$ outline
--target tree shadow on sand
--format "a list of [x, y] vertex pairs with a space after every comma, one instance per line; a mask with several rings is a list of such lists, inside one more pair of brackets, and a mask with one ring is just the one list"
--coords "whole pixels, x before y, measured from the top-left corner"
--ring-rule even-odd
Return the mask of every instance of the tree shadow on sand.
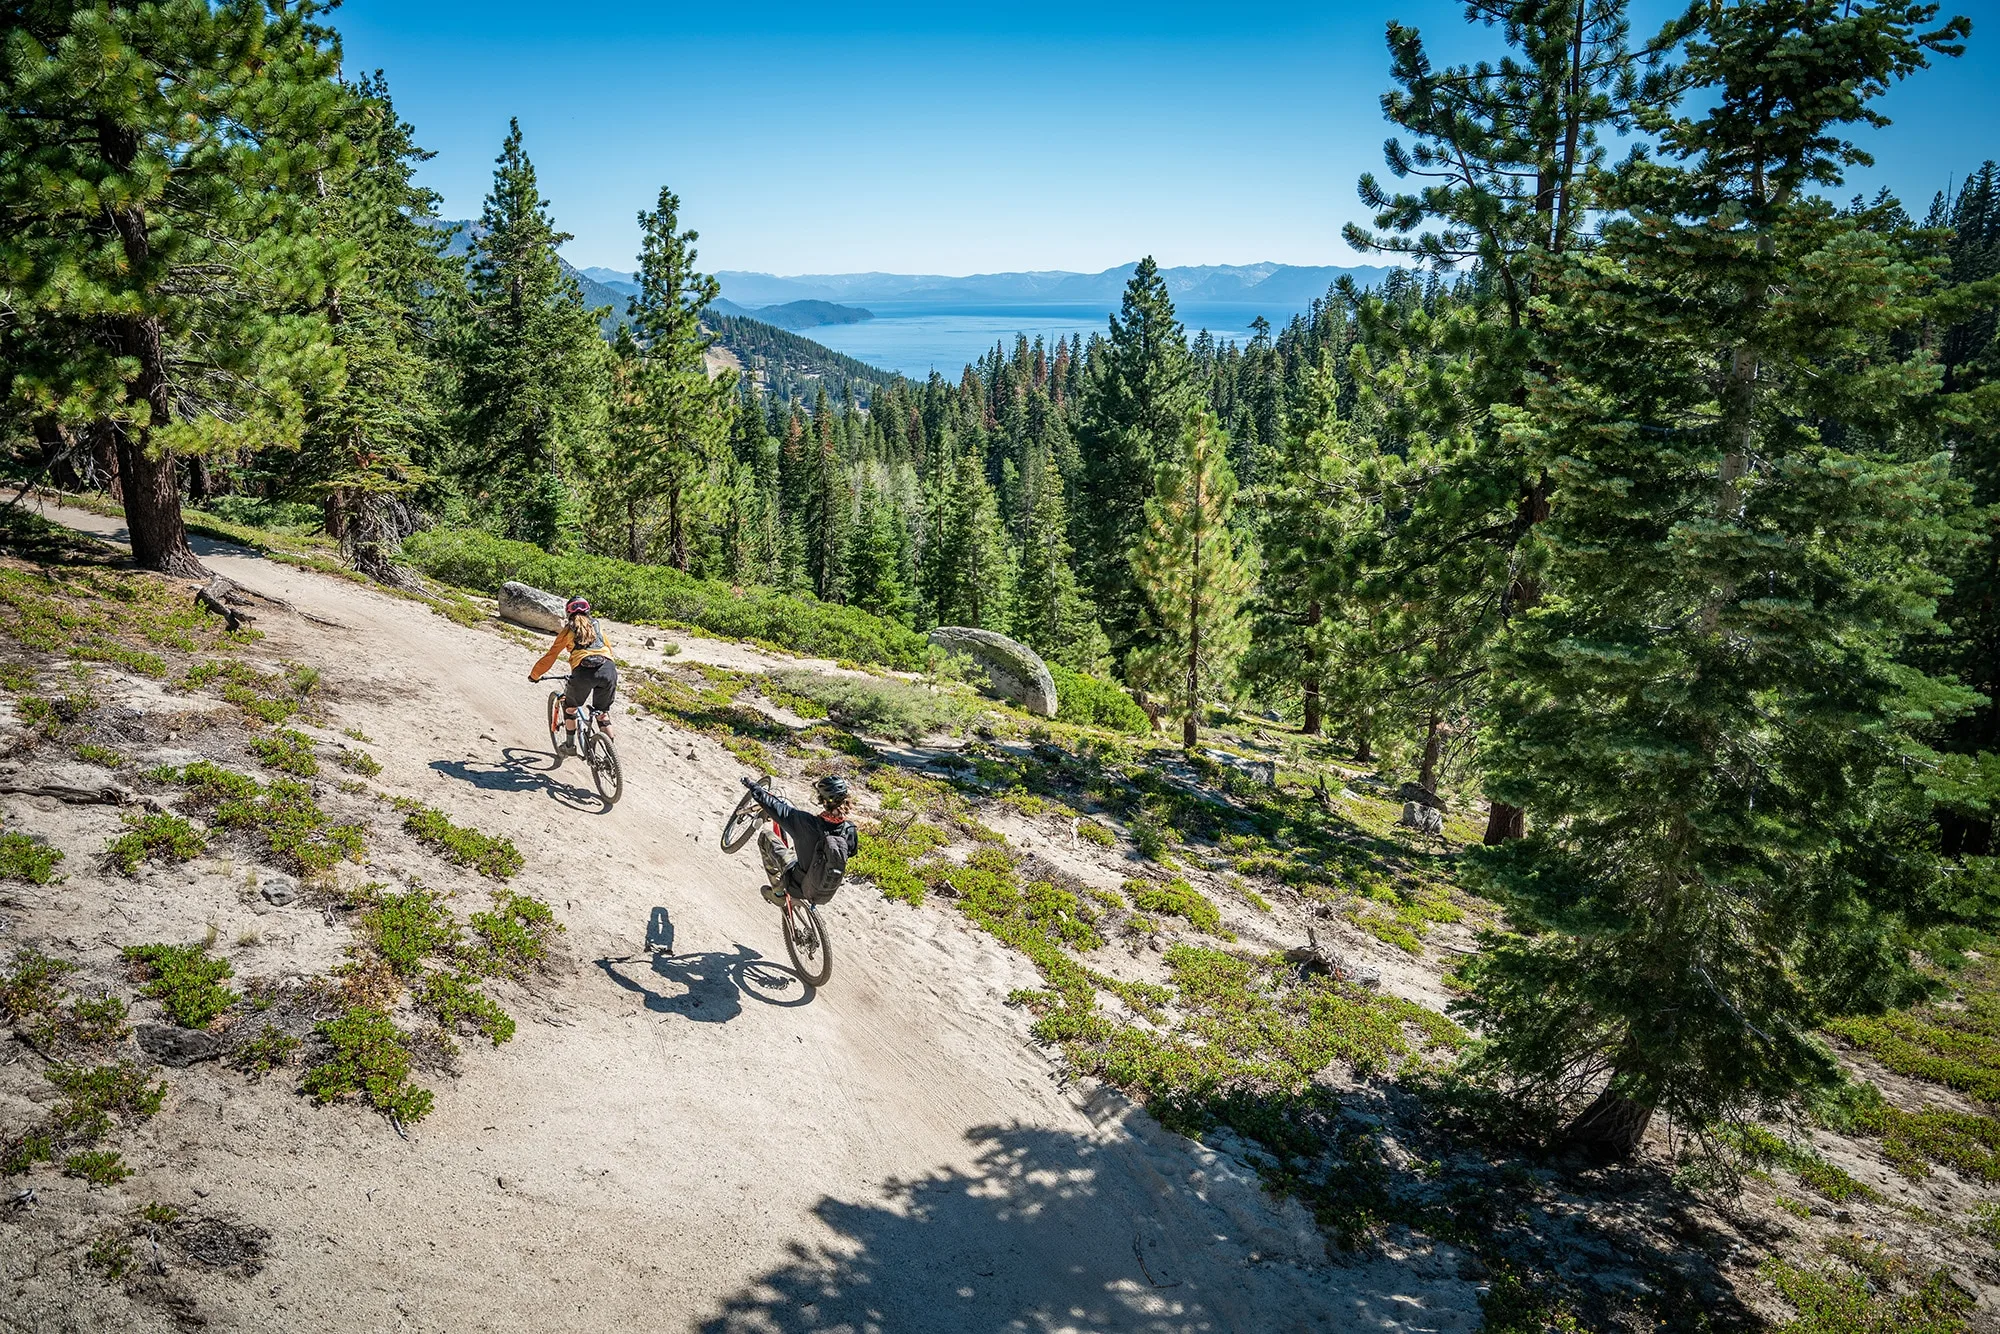
[[1380, 1263], [1352, 1267], [1261, 1254], [1227, 1209], [1204, 1202], [1182, 1184], [1193, 1161], [1187, 1154], [1041, 1128], [988, 1126], [968, 1132], [978, 1156], [971, 1169], [943, 1169], [913, 1181], [886, 1181], [877, 1201], [823, 1199], [813, 1211], [834, 1235], [830, 1241], [792, 1242], [788, 1259], [749, 1282], [697, 1328], [704, 1334], [860, 1334], [877, 1331], [1112, 1331], [1151, 1334], [1233, 1331], [1477, 1330], [1481, 1320], [1475, 1288], [1452, 1275], [1421, 1276]]

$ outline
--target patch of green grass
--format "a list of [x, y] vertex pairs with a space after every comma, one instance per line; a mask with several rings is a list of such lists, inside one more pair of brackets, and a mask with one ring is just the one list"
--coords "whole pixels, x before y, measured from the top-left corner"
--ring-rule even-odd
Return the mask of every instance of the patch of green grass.
[[48, 1067], [43, 1075], [62, 1095], [43, 1120], [0, 1142], [0, 1173], [19, 1174], [39, 1162], [54, 1162], [61, 1155], [89, 1150], [97, 1145], [117, 1124], [135, 1125], [158, 1113], [167, 1088], [165, 1081], [153, 1082], [143, 1067], [120, 1061], [94, 1067], [58, 1061]]
[[274, 1070], [289, 1065], [303, 1044], [299, 1038], [267, 1023], [256, 1036], [237, 1046], [231, 1053], [229, 1059], [231, 1065], [255, 1080]]
[[431, 1011], [445, 1031], [472, 1031], [489, 1039], [495, 1047], [511, 1038], [516, 1030], [515, 1021], [495, 1002], [480, 990], [478, 977], [465, 973], [435, 972], [426, 977], [415, 993], [417, 1002]]
[[126, 947], [121, 954], [147, 980], [141, 993], [159, 1001], [165, 1013], [183, 1028], [203, 1029], [242, 998], [239, 993], [220, 984], [233, 975], [233, 968], [227, 959], [210, 956], [205, 945], [175, 946], [161, 943]]
[[94, 1186], [112, 1186], [133, 1175], [118, 1152], [106, 1150], [88, 1150], [69, 1155], [63, 1162], [64, 1175], [82, 1179]]
[[1966, 1318], [1971, 1302], [1952, 1282], [1943, 1269], [1925, 1279], [1914, 1292], [1898, 1294], [1877, 1290], [1862, 1275], [1816, 1270], [1774, 1258], [1764, 1264], [1761, 1274], [1798, 1313], [1795, 1318], [1776, 1327], [1775, 1334], [1961, 1334], [1970, 1328]]
[[143, 862], [151, 860], [187, 861], [207, 850], [207, 838], [181, 816], [156, 812], [138, 816], [124, 816], [129, 831], [108, 842], [105, 853], [108, 862], [127, 876], [135, 875]]
[[1828, 1031], [1867, 1051], [1897, 1073], [1950, 1087], [1987, 1103], [2000, 1102], [2000, 959], [1984, 958], [1964, 969], [1954, 980], [1965, 998], [1963, 1005], [1928, 1005], [1882, 1016], [1840, 1019], [1828, 1024]]
[[281, 728], [268, 736], [252, 737], [249, 748], [267, 768], [303, 778], [315, 777], [320, 770], [312, 738], [295, 730]]
[[1240, 891], [1246, 902], [1255, 910], [1261, 913], [1270, 914], [1273, 910], [1273, 906], [1264, 896], [1254, 889], [1247, 886], [1242, 886]]
[[1843, 1203], [1856, 1199], [1875, 1201], [1880, 1199], [1879, 1193], [1822, 1157], [1809, 1146], [1788, 1141], [1759, 1126], [1741, 1125], [1721, 1128], [1716, 1135], [1717, 1142], [1734, 1150], [1744, 1164], [1757, 1168], [1782, 1167], [1792, 1171], [1801, 1183], [1832, 1202]]
[[442, 811], [408, 799], [400, 799], [396, 805], [407, 813], [403, 827], [421, 842], [455, 864], [470, 867], [487, 876], [502, 879], [510, 878], [524, 867], [523, 858], [511, 840], [503, 836], [491, 836], [472, 828], [455, 824]]
[[344, 747], [335, 755], [335, 762], [343, 769], [369, 777], [378, 776], [383, 766], [365, 751]]
[[1804, 1202], [1783, 1194], [1776, 1194], [1773, 1201], [1776, 1206], [1785, 1212], [1803, 1220], [1811, 1217], [1811, 1207]]
[[416, 977], [427, 959], [451, 957], [456, 950], [461, 932], [450, 910], [434, 892], [418, 884], [403, 894], [382, 894], [361, 914], [361, 927], [382, 958], [397, 975], [406, 980]]
[[39, 685], [39, 676], [33, 669], [19, 663], [0, 663], [0, 687], [12, 693], [25, 693], [37, 689]]
[[342, 728], [342, 734], [350, 739], [364, 744], [372, 742], [372, 738], [360, 729], [356, 727]]
[[99, 1235], [85, 1253], [84, 1262], [87, 1267], [101, 1271], [108, 1281], [122, 1280], [136, 1262], [129, 1238], [120, 1231], [108, 1231]]
[[1414, 956], [1421, 956], [1424, 946], [1422, 939], [1406, 925], [1392, 918], [1369, 914], [1357, 914], [1350, 918], [1356, 926], [1374, 936]]
[[41, 1054], [54, 1059], [76, 1052], [107, 1049], [122, 1041], [130, 1032], [125, 1002], [105, 992], [90, 997], [77, 994], [65, 982], [76, 966], [31, 948], [21, 951], [7, 968], [0, 971], [0, 1015], [12, 1023], [17, 1033]]
[[1166, 862], [1166, 854], [1170, 844], [1176, 837], [1176, 832], [1148, 814], [1142, 814], [1128, 823], [1128, 832], [1133, 841], [1135, 849], [1143, 859], [1158, 863]]
[[329, 1046], [327, 1058], [307, 1071], [301, 1083], [302, 1089], [323, 1104], [354, 1095], [401, 1124], [414, 1124], [429, 1113], [433, 1099], [431, 1092], [408, 1082], [412, 1061], [406, 1038], [384, 1011], [355, 1005], [339, 1018], [320, 1023], [316, 1030]]
[[1219, 912], [1212, 900], [1191, 886], [1185, 879], [1178, 877], [1164, 883], [1133, 879], [1124, 882], [1123, 891], [1137, 910], [1180, 918], [1203, 933], [1233, 940], [1234, 935], [1222, 930]]
[[111, 769], [121, 768], [127, 761], [127, 757], [120, 752], [110, 748], [92, 743], [84, 743], [77, 746], [74, 753], [79, 760]]
[[21, 832], [10, 832], [0, 836], [0, 879], [16, 880], [37, 885], [46, 885], [56, 879], [56, 868], [65, 858], [64, 852]]
[[548, 904], [530, 895], [508, 890], [495, 891], [493, 907], [489, 911], [473, 913], [468, 922], [477, 943], [469, 953], [470, 965], [481, 975], [503, 975], [519, 980], [548, 961], [554, 937], [564, 930]]

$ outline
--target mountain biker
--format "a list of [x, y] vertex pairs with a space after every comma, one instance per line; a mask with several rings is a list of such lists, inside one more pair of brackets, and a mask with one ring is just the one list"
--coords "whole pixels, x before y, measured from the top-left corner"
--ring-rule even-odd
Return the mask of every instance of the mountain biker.
[[537, 683], [563, 653], [568, 652], [571, 671], [564, 689], [563, 710], [567, 738], [559, 747], [558, 754], [576, 754], [577, 709], [587, 698], [601, 717], [601, 730], [606, 738], [613, 737], [609, 713], [619, 678], [607, 640], [591, 613], [590, 603], [582, 597], [573, 597], [565, 604], [565, 623], [551, 647], [531, 669], [529, 679]]
[[778, 842], [768, 828], [759, 831], [759, 847], [769, 879], [762, 893], [768, 902], [780, 903], [783, 891], [819, 903], [837, 887], [848, 860], [858, 853], [858, 828], [849, 818], [851, 795], [848, 783], [839, 776], [825, 776], [814, 783], [814, 794], [823, 809], [816, 815], [805, 812], [746, 777], [741, 780], [759, 806], [779, 825], [791, 842], [789, 849]]

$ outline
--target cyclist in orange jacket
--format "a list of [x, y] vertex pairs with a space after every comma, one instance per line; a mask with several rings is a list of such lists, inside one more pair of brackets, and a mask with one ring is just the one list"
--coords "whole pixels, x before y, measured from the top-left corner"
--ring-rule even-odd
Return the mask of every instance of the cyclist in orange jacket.
[[613, 736], [609, 712], [614, 699], [618, 678], [610, 647], [585, 598], [572, 597], [565, 606], [565, 624], [552, 645], [530, 671], [530, 682], [538, 682], [564, 653], [568, 653], [570, 673], [565, 685], [563, 709], [567, 738], [561, 745], [559, 754], [576, 754], [577, 709], [587, 698], [600, 717], [601, 729], [607, 738]]

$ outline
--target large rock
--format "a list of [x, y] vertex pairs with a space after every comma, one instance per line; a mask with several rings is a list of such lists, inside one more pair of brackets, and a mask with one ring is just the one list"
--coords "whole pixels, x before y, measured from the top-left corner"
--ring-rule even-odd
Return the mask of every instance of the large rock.
[[560, 631], [564, 623], [565, 598], [514, 581], [508, 581], [500, 587], [497, 610], [501, 618], [530, 628], [552, 633]]
[[1404, 803], [1398, 823], [1423, 834], [1443, 835], [1443, 811], [1411, 800]]
[[1055, 716], [1058, 704], [1055, 684], [1046, 664], [1033, 650], [1015, 640], [991, 631], [971, 627], [945, 626], [929, 631], [929, 643], [947, 652], [967, 654], [986, 676], [989, 689], [998, 696], [1018, 702], [1031, 712], [1044, 716]]
[[200, 1030], [192, 1030], [169, 1025], [139, 1024], [135, 1031], [137, 1044], [143, 1052], [168, 1067], [182, 1068], [221, 1056], [224, 1049], [221, 1041], [216, 1035]]

